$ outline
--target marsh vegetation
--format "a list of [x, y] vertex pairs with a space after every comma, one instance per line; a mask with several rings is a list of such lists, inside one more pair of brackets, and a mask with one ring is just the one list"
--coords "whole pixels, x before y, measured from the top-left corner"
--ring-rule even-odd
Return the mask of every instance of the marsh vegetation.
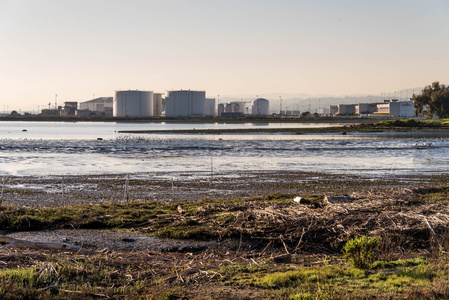
[[[0, 251], [1, 299], [96, 299], [101, 298], [124, 299], [360, 299], [376, 298], [393, 299], [437, 299], [449, 297], [449, 275], [447, 265], [449, 245], [447, 233], [449, 218], [447, 176], [443, 175], [380, 181], [367, 178], [329, 178], [303, 173], [304, 182], [286, 183], [271, 181], [240, 181], [262, 190], [243, 197], [230, 193], [187, 200], [161, 201], [136, 197], [137, 191], [156, 183], [136, 180], [130, 181], [131, 193], [128, 201], [102, 201], [99, 194], [91, 193], [89, 199], [44, 207], [26, 207], [5, 201], [0, 209], [1, 228], [10, 232], [35, 230], [36, 237], [43, 230], [87, 230], [91, 232], [93, 243], [80, 245], [99, 252], [95, 255], [82, 255], [33, 250], [9, 249]], [[132, 250], [133, 240], [121, 241], [130, 245], [130, 250], [107, 248], [94, 238], [99, 231], [104, 232], [132, 232], [159, 238], [163, 241], [184, 240], [187, 244], [193, 241], [214, 241], [218, 247], [189, 247], [159, 250], [149, 248]], [[376, 240], [363, 264], [356, 264], [347, 250], [363, 244], [363, 240], [354, 242], [356, 237]], [[227, 192], [241, 189], [234, 178], [234, 186], [227, 186]], [[123, 189], [123, 182], [108, 185]], [[29, 190], [23, 197], [35, 197]], [[199, 183], [190, 188], [203, 188]], [[298, 202], [292, 200], [298, 196], [302, 199]], [[10, 189], [5, 194], [18, 192]], [[325, 196], [342, 196], [333, 199]]]

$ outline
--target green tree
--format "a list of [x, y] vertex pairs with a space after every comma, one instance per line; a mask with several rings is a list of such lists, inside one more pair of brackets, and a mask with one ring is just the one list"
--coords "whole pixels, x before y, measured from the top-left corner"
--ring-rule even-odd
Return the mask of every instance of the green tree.
[[413, 95], [414, 100], [415, 114], [417, 116], [424, 116], [428, 118], [433, 118], [431, 117], [436, 116], [439, 118], [445, 118], [449, 117], [449, 87], [444, 86], [437, 81], [430, 85], [425, 87], [420, 95]]
[[449, 116], [449, 87], [440, 90], [432, 94], [432, 98], [431, 105], [432, 111], [436, 114], [438, 118], [448, 118]]

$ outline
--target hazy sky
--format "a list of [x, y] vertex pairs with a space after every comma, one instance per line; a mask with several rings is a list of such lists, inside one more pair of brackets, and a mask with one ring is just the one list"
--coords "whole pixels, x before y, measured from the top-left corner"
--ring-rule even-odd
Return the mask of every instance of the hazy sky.
[[175, 89], [205, 90], [209, 97], [272, 95], [302, 94], [339, 96], [358, 94], [379, 94], [427, 85], [437, 80], [448, 84], [449, 66], [449, 1], [445, 0], [234, 0], [129, 0], [0, 0], [0, 112], [7, 105], [11, 109], [34, 110], [55, 101], [55, 93], [59, 104], [65, 101], [86, 101], [95, 96], [112, 96], [114, 90], [129, 89], [151, 90], [157, 92]]

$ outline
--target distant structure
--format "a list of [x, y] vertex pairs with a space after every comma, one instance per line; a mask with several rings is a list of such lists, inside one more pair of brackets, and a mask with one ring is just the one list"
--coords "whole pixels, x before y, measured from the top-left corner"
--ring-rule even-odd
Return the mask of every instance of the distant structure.
[[64, 105], [62, 113], [65, 116], [74, 116], [76, 113], [78, 105], [78, 102], [64, 102]]
[[153, 92], [151, 91], [127, 90], [129, 91], [116, 91], [113, 101], [113, 117], [147, 117], [154, 116], [154, 111]]
[[329, 111], [330, 115], [337, 115], [339, 112], [339, 105], [330, 105]]
[[218, 105], [218, 110], [217, 112], [218, 116], [222, 116], [225, 111], [225, 105], [221, 103], [221, 104]]
[[46, 109], [42, 109], [41, 111], [41, 115], [46, 116], [60, 116], [60, 115], [62, 108], [60, 105], [57, 109], [50, 109], [52, 108]]
[[246, 102], [242, 101], [234, 101], [232, 102], [228, 102], [224, 104], [220, 104], [218, 108], [220, 118], [221, 117], [239, 117], [243, 116], [248, 113], [246, 105]]
[[206, 98], [205, 91], [178, 90], [174, 91], [169, 91], [165, 100], [165, 117], [198, 117], [215, 116], [215, 99], [210, 98]]
[[263, 98], [259, 98], [252, 101], [252, 115], [259, 116], [268, 116], [269, 114], [269, 101], [266, 99]]
[[356, 113], [356, 104], [342, 104], [338, 105], [337, 113], [335, 114], [340, 115], [355, 115]]
[[79, 108], [76, 112], [77, 117], [78, 116], [101, 115], [112, 116], [113, 114], [113, 97], [98, 97], [100, 98], [95, 98], [84, 102], [80, 102]]
[[350, 104], [330, 105], [330, 114], [335, 115], [381, 115], [397, 117], [414, 117], [414, 106], [412, 100], [408, 101], [400, 101], [397, 99], [390, 100], [385, 100], [381, 103], [370, 103]]

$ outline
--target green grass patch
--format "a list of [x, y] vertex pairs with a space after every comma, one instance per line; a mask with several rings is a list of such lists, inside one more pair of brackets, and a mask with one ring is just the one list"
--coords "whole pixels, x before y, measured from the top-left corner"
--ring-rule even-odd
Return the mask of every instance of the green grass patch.
[[431, 202], [442, 202], [449, 203], [449, 187], [447, 186], [442, 186], [438, 187], [434, 187], [424, 188], [418, 189], [414, 191], [414, 200], [416, 201]]
[[411, 118], [406, 119], [384, 120], [377, 123], [372, 124], [372, 126], [377, 127], [392, 127], [413, 128], [442, 128], [444, 129], [449, 127], [449, 123], [448, 119], [428, 119], [419, 120]]
[[[266, 294], [273, 298], [300, 299], [365, 299], [371, 297], [386, 297], [393, 295], [402, 295], [422, 289], [427, 289], [439, 273], [438, 269], [446, 267], [441, 264], [430, 266], [420, 258], [403, 261], [399, 261], [385, 268], [379, 268], [375, 270], [366, 271], [358, 268], [352, 268], [347, 265], [326, 265], [315, 267], [296, 267], [292, 270], [280, 271], [276, 270], [259, 278], [253, 278], [255, 285], [267, 290]], [[233, 273], [234, 282], [238, 282], [239, 274]]]

